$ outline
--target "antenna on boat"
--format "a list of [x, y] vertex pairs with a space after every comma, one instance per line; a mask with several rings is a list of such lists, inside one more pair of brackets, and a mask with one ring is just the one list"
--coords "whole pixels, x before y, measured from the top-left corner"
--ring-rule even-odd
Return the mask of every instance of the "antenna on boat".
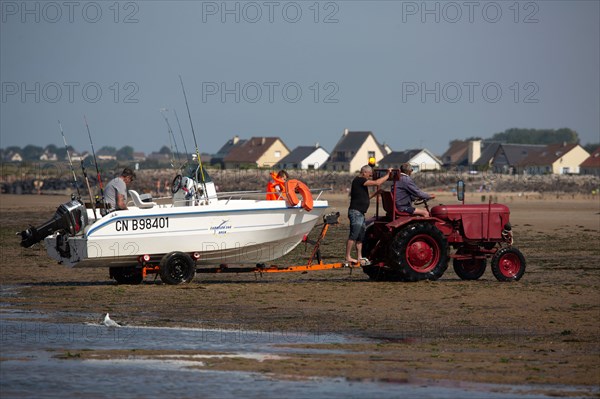
[[[93, 156], [96, 170], [97, 174], [98, 183], [100, 188], [101, 196], [103, 205], [105, 205], [105, 201], [103, 187], [101, 176], [97, 162], [97, 160], [92, 139], [89, 127], [86, 116], [84, 114], [84, 120], [86, 125], [87, 131], [91, 146]], [[91, 199], [92, 203], [94, 200], [92, 197]]]
[[189, 153], [187, 149], [187, 148], [182, 130], [178, 117], [177, 113], [175, 109], [173, 109], [173, 111], [175, 115], [179, 129], [182, 140], [184, 146], [186, 161], [186, 162], [190, 161], [188, 159]]
[[69, 163], [70, 167], [73, 177], [73, 183], [77, 191], [77, 199], [80, 199], [81, 197], [76, 176], [71, 157], [69, 151], [65, 135], [64, 134], [61, 122], [58, 119], [58, 122], [60, 130], [63, 140], [68, 158]]
[[204, 193], [208, 196], [203, 168], [201, 158], [199, 151], [197, 142], [193, 126], [191, 115], [183, 82], [181, 75], [179, 77], [184, 97], [190, 123], [195, 146], [197, 160], [199, 165], [199, 169], [201, 174], [202, 182]]
[[[171, 146], [171, 154], [173, 151], [173, 144], [174, 142], [177, 159], [177, 163], [180, 164], [181, 162], [180, 155], [176, 141], [176, 140], [167, 117], [165, 116], [164, 112], [168, 111], [168, 109], [166, 108], [162, 108], [161, 107], [160, 112], [167, 125], [168, 129], [170, 146]], [[172, 157], [171, 155], [172, 161], [172, 162], [171, 166], [174, 167], [173, 155]]]

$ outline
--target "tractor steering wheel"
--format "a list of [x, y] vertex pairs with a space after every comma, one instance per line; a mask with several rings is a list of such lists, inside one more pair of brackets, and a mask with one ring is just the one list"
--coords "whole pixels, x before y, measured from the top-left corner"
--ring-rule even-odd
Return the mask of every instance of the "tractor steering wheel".
[[430, 210], [428, 204], [428, 199], [420, 198], [413, 202], [413, 205], [419, 205], [423, 204], [425, 208], [429, 213]]

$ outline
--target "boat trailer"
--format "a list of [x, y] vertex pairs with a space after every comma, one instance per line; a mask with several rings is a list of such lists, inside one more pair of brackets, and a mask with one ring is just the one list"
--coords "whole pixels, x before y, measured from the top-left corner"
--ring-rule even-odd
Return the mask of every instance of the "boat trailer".
[[[255, 273], [256, 276], [266, 273], [300, 272], [305, 274], [309, 271], [314, 271], [334, 269], [349, 268], [351, 273], [354, 268], [360, 267], [360, 265], [354, 265], [340, 262], [334, 263], [324, 263], [321, 256], [320, 250], [320, 246], [325, 237], [330, 226], [339, 224], [340, 212], [333, 212], [323, 216], [323, 222], [314, 227], [322, 227], [316, 240], [309, 239], [308, 234], [304, 236], [302, 241], [307, 249], [309, 245], [313, 246], [311, 254], [306, 264], [300, 265], [285, 266], [258, 264], [253, 267], [230, 266], [226, 264], [222, 264], [217, 267], [198, 268], [195, 273]], [[156, 274], [157, 278], [160, 273], [160, 265], [147, 263], [143, 263], [142, 272], [143, 280], [149, 274]]]

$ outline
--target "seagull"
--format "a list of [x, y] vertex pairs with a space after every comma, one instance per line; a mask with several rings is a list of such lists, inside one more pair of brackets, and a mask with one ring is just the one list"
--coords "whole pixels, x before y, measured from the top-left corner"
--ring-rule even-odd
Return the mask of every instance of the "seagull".
[[114, 321], [109, 318], [109, 313], [106, 313], [106, 314], [101, 324], [108, 327], [121, 327], [121, 325]]

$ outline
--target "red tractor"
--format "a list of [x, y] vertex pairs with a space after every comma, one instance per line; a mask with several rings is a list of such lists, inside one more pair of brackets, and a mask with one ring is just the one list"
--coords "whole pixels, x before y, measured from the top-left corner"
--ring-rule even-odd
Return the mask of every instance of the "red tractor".
[[[415, 201], [415, 205], [423, 204], [430, 212], [431, 217], [421, 217], [398, 211], [395, 206], [396, 187], [401, 172], [395, 168], [389, 179], [392, 183], [391, 191], [382, 191], [377, 200], [375, 217], [367, 221], [367, 229], [362, 253], [371, 260], [371, 265], [363, 266], [363, 270], [372, 280], [401, 281], [438, 280], [447, 269], [449, 260], [452, 259], [455, 272], [462, 280], [477, 280], [483, 275], [490, 257], [493, 275], [500, 281], [517, 281], [524, 275], [526, 264], [524, 256], [513, 244], [512, 232], [509, 220], [510, 211], [506, 205], [496, 204], [464, 204], [464, 181], [459, 181], [457, 185], [457, 198], [463, 204], [434, 206], [430, 210], [426, 201]], [[374, 173], [374, 179], [384, 175], [388, 171], [377, 169]]]

